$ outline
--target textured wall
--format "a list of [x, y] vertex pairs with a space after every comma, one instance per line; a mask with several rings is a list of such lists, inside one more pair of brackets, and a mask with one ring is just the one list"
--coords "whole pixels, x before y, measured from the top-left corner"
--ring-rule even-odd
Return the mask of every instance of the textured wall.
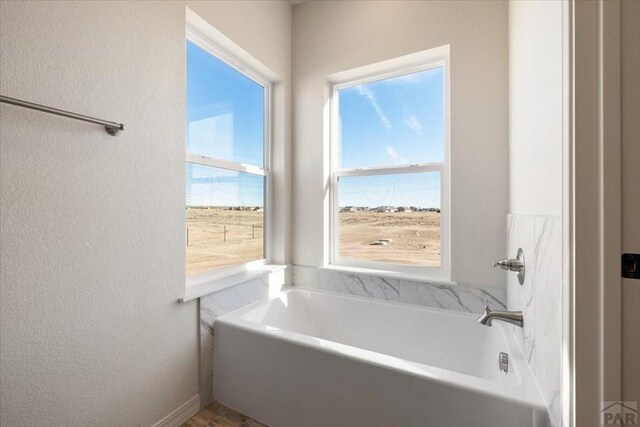
[[[0, 128], [1, 204], [0, 368], [0, 423], [4, 426], [150, 426], [199, 393], [197, 303], [177, 304], [184, 291], [184, 141], [185, 129], [184, 90], [185, 2], [53, 2], [3, 1], [0, 6], [0, 93], [125, 123], [128, 129], [115, 139], [98, 126], [2, 104]], [[255, 2], [232, 8], [227, 2], [190, 2], [195, 11], [224, 24], [223, 32], [232, 27], [238, 43], [288, 80], [290, 56], [288, 45], [290, 8], [286, 2]]]
[[505, 287], [505, 276], [491, 268], [491, 261], [504, 256], [506, 237], [504, 218], [508, 211], [509, 184], [508, 173], [508, 6], [505, 2], [478, 1], [310, 1], [293, 7], [293, 72], [295, 88], [293, 198], [293, 263], [302, 266], [322, 266], [324, 261], [323, 241], [328, 225], [323, 203], [327, 201], [326, 186], [328, 154], [323, 142], [323, 119], [329, 95], [327, 75], [443, 45], [450, 44], [451, 87], [452, 213], [452, 279], [463, 284], [493, 287]]

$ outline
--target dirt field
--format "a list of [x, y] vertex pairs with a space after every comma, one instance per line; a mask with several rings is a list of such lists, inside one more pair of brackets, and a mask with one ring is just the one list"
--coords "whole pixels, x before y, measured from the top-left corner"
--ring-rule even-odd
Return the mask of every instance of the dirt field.
[[216, 208], [208, 209], [186, 209], [188, 242], [186, 249], [186, 276], [190, 277], [221, 268], [260, 259], [263, 257], [263, 212], [245, 211], [233, 211]]
[[[387, 213], [365, 212], [346, 212], [339, 214], [339, 254], [343, 258], [423, 266], [440, 266], [440, 214], [435, 212], [403, 212]], [[387, 245], [372, 245], [371, 243], [381, 239], [392, 239]]]
[[[386, 213], [364, 212], [339, 213], [339, 253], [343, 258], [423, 266], [438, 266], [440, 261], [440, 242], [439, 238], [440, 214], [433, 212], [406, 212]], [[187, 277], [192, 277], [210, 271], [263, 258], [263, 212], [247, 211], [234, 211], [217, 208], [197, 209], [186, 210], [188, 243], [186, 250], [186, 267]], [[371, 245], [379, 239], [392, 239], [387, 245]]]

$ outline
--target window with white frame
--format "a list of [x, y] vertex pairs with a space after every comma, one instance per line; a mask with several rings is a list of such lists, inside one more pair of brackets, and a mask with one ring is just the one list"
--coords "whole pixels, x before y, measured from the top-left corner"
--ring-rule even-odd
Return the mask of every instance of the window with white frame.
[[239, 266], [254, 262], [263, 263], [265, 258], [265, 218], [268, 197], [269, 157], [269, 82], [256, 73], [235, 67], [236, 61], [212, 45], [194, 35], [188, 39], [186, 49], [187, 85], [186, 189], [186, 278], [199, 276], [233, 266]]
[[331, 265], [377, 269], [449, 280], [449, 190], [448, 55], [389, 73], [381, 73], [362, 79], [352, 79], [334, 85], [332, 99], [332, 151]]

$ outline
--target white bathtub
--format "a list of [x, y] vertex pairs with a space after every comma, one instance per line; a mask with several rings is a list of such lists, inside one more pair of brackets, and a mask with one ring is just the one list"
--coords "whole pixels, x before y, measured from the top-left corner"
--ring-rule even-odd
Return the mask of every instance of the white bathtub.
[[[477, 315], [384, 302], [332, 293], [293, 288], [266, 302], [256, 303], [215, 320], [214, 373], [214, 399], [273, 427], [356, 426], [518, 427], [547, 426], [547, 412], [532, 375], [514, 338], [510, 325], [497, 321], [490, 327], [476, 324]], [[501, 351], [509, 354], [509, 373], [501, 372], [498, 367], [498, 355]]]

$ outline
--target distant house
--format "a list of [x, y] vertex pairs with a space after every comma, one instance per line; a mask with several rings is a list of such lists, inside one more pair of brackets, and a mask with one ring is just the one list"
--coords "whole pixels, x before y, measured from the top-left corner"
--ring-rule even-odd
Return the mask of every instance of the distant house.
[[399, 212], [411, 212], [412, 210], [412, 208], [403, 206], [401, 206], [397, 208], [398, 213]]
[[340, 212], [355, 212], [359, 209], [353, 206], [348, 206], [340, 208]]
[[395, 207], [391, 206], [380, 206], [375, 209], [375, 212], [382, 213], [398, 212], [397, 211], [397, 209]]

